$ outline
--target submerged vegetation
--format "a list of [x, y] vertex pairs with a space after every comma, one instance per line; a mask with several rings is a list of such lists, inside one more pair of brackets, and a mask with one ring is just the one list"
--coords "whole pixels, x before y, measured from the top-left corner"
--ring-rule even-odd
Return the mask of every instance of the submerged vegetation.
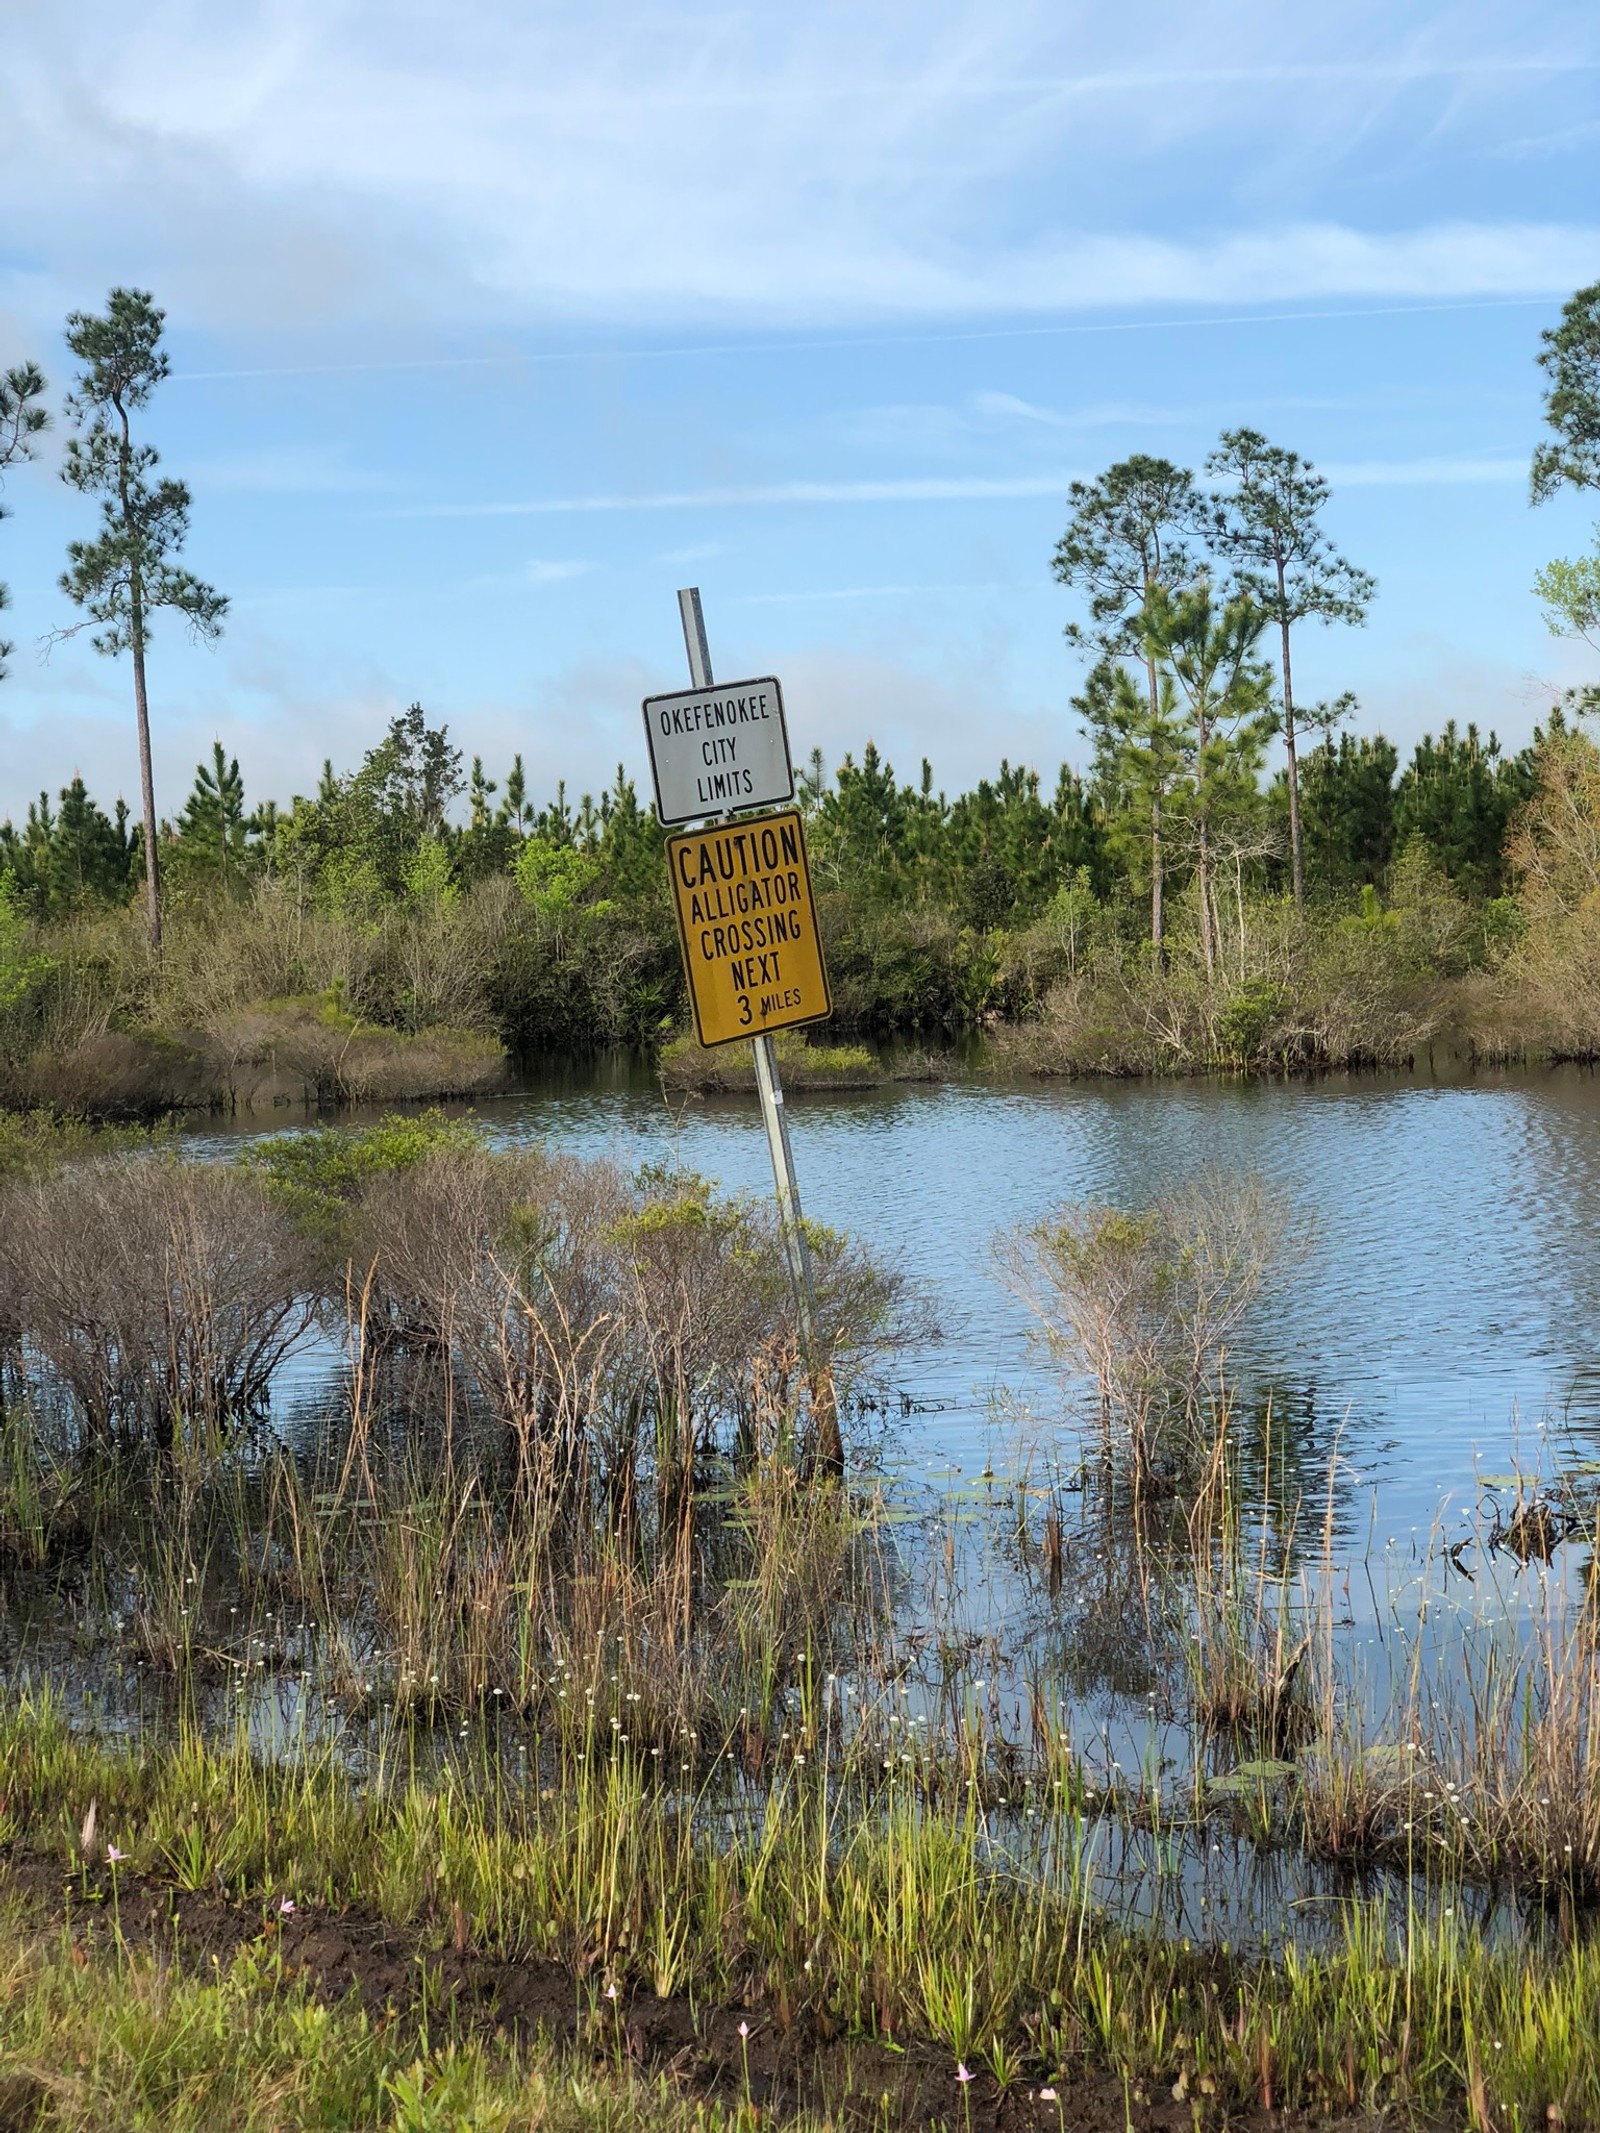
[[1255, 1179], [1234, 1180], [1213, 1171], [1135, 1213], [1103, 1206], [1071, 1207], [1033, 1227], [1007, 1248], [1008, 1270], [1033, 1308], [1050, 1349], [1091, 1380], [1097, 1390], [1102, 1451], [1125, 1459], [1137, 1487], [1175, 1487], [1192, 1478], [1216, 1440], [1214, 1414], [1228, 1342], [1270, 1272], [1280, 1277], [1296, 1256], [1289, 1246], [1290, 1210]]

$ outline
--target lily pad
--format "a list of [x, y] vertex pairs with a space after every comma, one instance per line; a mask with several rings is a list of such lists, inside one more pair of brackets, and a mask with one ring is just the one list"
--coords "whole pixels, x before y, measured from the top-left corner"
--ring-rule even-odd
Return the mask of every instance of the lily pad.
[[1298, 1767], [1295, 1763], [1278, 1759], [1264, 1758], [1240, 1763], [1231, 1770], [1210, 1780], [1207, 1790], [1216, 1796], [1225, 1798], [1242, 1796], [1256, 1788], [1287, 1782], [1298, 1775]]

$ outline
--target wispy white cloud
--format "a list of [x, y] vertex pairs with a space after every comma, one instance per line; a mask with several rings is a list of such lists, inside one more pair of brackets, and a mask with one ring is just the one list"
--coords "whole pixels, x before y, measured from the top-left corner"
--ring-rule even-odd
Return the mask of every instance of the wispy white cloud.
[[1511, 41], [1494, 6], [1453, 0], [1401, 25], [1375, 0], [1350, 0], [1289, 20], [1274, 0], [1155, 1], [1135, 27], [1081, 0], [896, 0], [867, 11], [841, 0], [805, 0], [779, 14], [692, 16], [642, 0], [468, 0], [454, 13], [361, 0], [245, 0], [228, 11], [182, 0], [129, 14], [99, 0], [65, 11], [27, 0], [9, 22], [0, 103], [0, 163], [14, 224], [46, 243], [53, 266], [21, 294], [47, 302], [130, 257], [180, 296], [186, 315], [270, 327], [337, 318], [403, 321], [413, 342], [445, 326], [571, 318], [724, 322], [959, 318], [1135, 305], [1532, 293], [1568, 289], [1594, 258], [1594, 229], [1495, 209], [1452, 219], [1440, 206], [1363, 228], [1329, 212], [1330, 178], [1364, 174], [1378, 145], [1410, 155], [1570, 128], [1590, 117], [1600, 34], [1560, 0], [1528, 0]]
[[1384, 461], [1374, 460], [1324, 464], [1318, 470], [1337, 487], [1425, 487], [1528, 482], [1529, 456], [1525, 454], [1440, 456]]
[[532, 559], [525, 565], [523, 575], [528, 582], [538, 586], [561, 583], [586, 574], [596, 568], [592, 562], [583, 560]]
[[[550, 515], [801, 506], [1003, 501], [1063, 495], [1073, 481], [1085, 478], [1086, 469], [1058, 469], [1021, 473], [813, 480], [801, 479], [642, 493], [591, 494], [520, 501], [485, 501], [420, 506], [392, 515], [423, 518], [496, 518]], [[1486, 455], [1361, 461], [1320, 468], [1331, 482], [1352, 486], [1424, 486], [1526, 480], [1526, 457]]]
[[[159, 397], [150, 430], [196, 490], [194, 565], [236, 595], [225, 645], [191, 670], [177, 632], [162, 638], [156, 710], [163, 772], [186, 779], [228, 702], [251, 782], [278, 790], [370, 744], [389, 708], [420, 694], [493, 761], [537, 726], [547, 769], [576, 783], [637, 746], [637, 695], [679, 665], [670, 585], [704, 576], [730, 640], [812, 692], [803, 723], [847, 746], [875, 725], [912, 768], [927, 715], [938, 760], [1056, 750], [1066, 681], [1058, 628], [998, 589], [1046, 569], [1041, 532], [1071, 481], [1148, 440], [1196, 465], [1221, 422], [1249, 418], [1313, 454], [1338, 487], [1437, 490], [1431, 513], [1349, 508], [1362, 556], [1392, 588], [1410, 519], [1445, 529], [1425, 563], [1406, 553], [1408, 614], [1429, 603], [1468, 644], [1517, 641], [1517, 596], [1497, 602], [1491, 544], [1459, 529], [1499, 524], [1504, 585], [1525, 587], [1541, 553], [1517, 495], [1537, 418], [1536, 333], [1600, 257], [1589, 166], [1600, 22], [1590, 0], [1336, 0], [1294, 11], [1273, 0], [1151, 0], [1136, 12], [1067, 0], [796, 0], [782, 9], [687, 10], [664, 0], [158, 0], [142, 9], [11, 0], [0, 79], [0, 362], [38, 353], [60, 385], [60, 319], [119, 281], [150, 287], [170, 310], [178, 375]], [[23, 657], [0, 697], [0, 766], [8, 800], [33, 765], [132, 765], [121, 668], [63, 652], [40, 679]], [[25, 644], [49, 609], [70, 518], [47, 463], [17, 484], [1, 556]], [[1362, 659], [1388, 657], [1397, 597], [1359, 638]], [[607, 572], [604, 614], [572, 561], [579, 551]], [[261, 504], [297, 488], [331, 501], [293, 514]], [[533, 603], [545, 675], [533, 673], [523, 610]], [[347, 462], [305, 439], [348, 438]], [[759, 586], [815, 589], [739, 603]], [[619, 656], [584, 668], [598, 638]]]
[[1053, 427], [1062, 426], [1063, 418], [1054, 411], [1039, 407], [1011, 393], [992, 391], [979, 391], [972, 396], [972, 406], [978, 414], [1005, 420], [1018, 420]]
[[1109, 428], [1123, 429], [1170, 425], [1186, 420], [1183, 410], [1126, 403], [1095, 403], [1064, 411], [1040, 406], [1007, 392], [979, 389], [957, 404], [909, 403], [867, 407], [831, 419], [825, 426], [828, 435], [852, 447], [944, 457], [991, 449], [996, 436], [1030, 430], [1089, 432]]
[[995, 500], [1059, 493], [1077, 474], [1052, 472], [1047, 474], [781, 481], [637, 494], [595, 494], [512, 502], [484, 502], [421, 506], [391, 515], [424, 518], [490, 518], [570, 514], [774, 506]]

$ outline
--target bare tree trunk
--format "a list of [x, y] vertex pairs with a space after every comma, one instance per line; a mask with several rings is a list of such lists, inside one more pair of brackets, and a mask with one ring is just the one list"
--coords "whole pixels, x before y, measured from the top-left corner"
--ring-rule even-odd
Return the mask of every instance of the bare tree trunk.
[[[1165, 968], [1164, 923], [1164, 862], [1162, 838], [1162, 796], [1158, 785], [1152, 798], [1152, 866], [1151, 911], [1152, 944], [1156, 968]], [[1155, 747], [1160, 714], [1160, 698], [1155, 658], [1147, 651], [1146, 659], [1151, 717], [1152, 748]], [[1151, 582], [1147, 577], [1146, 586], [1147, 601]]]
[[153, 780], [153, 768], [146, 684], [142, 589], [135, 571], [132, 594], [132, 652], [144, 828], [147, 924], [151, 949], [159, 951], [161, 944], [161, 925], [157, 825]]
[[1304, 911], [1304, 873], [1295, 720], [1292, 692], [1290, 653], [1290, 631], [1287, 616], [1284, 564], [1281, 556], [1278, 561], [1279, 607], [1283, 688], [1284, 731], [1289, 805], [1293, 894], [1297, 912]]
[[120, 419], [121, 439], [118, 466], [118, 486], [123, 531], [132, 544], [130, 576], [130, 636], [133, 665], [137, 732], [140, 762], [145, 853], [147, 928], [152, 951], [160, 952], [161, 932], [157, 831], [145, 666], [144, 608], [141, 559], [133, 522], [129, 475], [133, 455], [128, 409], [119, 395], [112, 395]]
[[1161, 794], [1158, 788], [1152, 799], [1152, 854], [1151, 919], [1152, 941], [1157, 968], [1164, 968], [1164, 867]]
[[1242, 988], [1246, 980], [1247, 952], [1246, 930], [1242, 892], [1242, 850], [1235, 850], [1236, 891], [1236, 910], [1238, 923], [1240, 956], [1239, 969], [1239, 981]]
[[1212, 872], [1206, 785], [1206, 751], [1209, 735], [1208, 721], [1204, 711], [1197, 708], [1197, 838], [1201, 936], [1203, 958], [1208, 979], [1215, 976], [1216, 947], [1212, 900]]

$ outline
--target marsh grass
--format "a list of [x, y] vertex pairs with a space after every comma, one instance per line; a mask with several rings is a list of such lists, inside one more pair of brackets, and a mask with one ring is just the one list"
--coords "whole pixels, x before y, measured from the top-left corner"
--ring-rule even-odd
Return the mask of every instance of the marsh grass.
[[[867, 1046], [809, 1042], [801, 1032], [780, 1034], [774, 1041], [784, 1086], [789, 1093], [825, 1089], [862, 1089], [883, 1086], [891, 1076]], [[750, 1050], [742, 1044], [703, 1048], [689, 1034], [672, 1039], [660, 1049], [657, 1064], [663, 1088], [669, 1092], [718, 1093], [755, 1088], [754, 1064]]]
[[[1203, 2122], [1249, 2107], [1476, 2115], [1479, 2124], [1591, 2123], [1600, 2107], [1600, 1957], [1586, 1940], [1540, 1950], [1491, 1945], [1468, 1919], [1435, 1906], [1396, 1924], [1392, 1911], [1352, 1901], [1322, 1952], [1249, 1960], [1110, 1925], [1087, 1900], [1077, 1808], [1000, 1834], [972, 1791], [937, 1804], [894, 1777], [868, 1801], [819, 1766], [794, 1767], [756, 1796], [714, 1772], [688, 1795], [594, 1725], [585, 1746], [564, 1748], [559, 1783], [520, 1781], [469, 1754], [431, 1777], [418, 1772], [399, 1745], [361, 1789], [336, 1757], [263, 1768], [238, 1744], [131, 1748], [72, 1734], [49, 1703], [21, 1701], [0, 1721], [0, 1774], [16, 1844], [77, 1862], [77, 1829], [89, 1799], [136, 1882], [201, 1882], [267, 1922], [287, 1892], [300, 1910], [362, 1905], [432, 1941], [508, 1962], [549, 1959], [623, 1989], [749, 2008], [787, 2033], [930, 2040], [1004, 2081], [1069, 2081], [1103, 2074], [1191, 2093]], [[334, 2078], [317, 2030], [351, 2022], [348, 2080], [379, 2079], [367, 2054], [399, 2048], [444, 2095], [462, 2063], [492, 2098], [509, 2062], [438, 2027], [426, 2054], [409, 2041], [384, 2046], [358, 2016], [318, 2012], [292, 1978], [275, 1977], [265, 1934], [203, 1989], [266, 2002], [238, 2034], [256, 2037], [259, 2062], [203, 2028], [181, 1973], [151, 2002], [155, 1973], [125, 1962], [117, 1994], [100, 2000], [102, 2044], [56, 2093], [68, 2099], [87, 2068], [116, 2068], [151, 2110], [177, 2087], [143, 2089], [162, 2067], [224, 2083], [279, 2066], [300, 2021], [307, 2083]], [[38, 2063], [45, 2023], [74, 2038], [87, 2017], [66, 1965], [43, 1959], [35, 1944], [7, 1971], [6, 2067]], [[105, 1902], [111, 1869], [83, 1868], [82, 1904]], [[151, 2026], [168, 2041], [133, 2068], [123, 2056]], [[398, 2123], [386, 2098], [371, 2122]]]
[[[1198, 1833], [1218, 1818], [1267, 1847], [1290, 1847], [1306, 1866], [1392, 1874], [1394, 1888], [1477, 1889], [1574, 1939], [1588, 1936], [1600, 1906], [1600, 1637], [1595, 1516], [1573, 1493], [1518, 1480], [1514, 1501], [1464, 1542], [1437, 1529], [1416, 1552], [1421, 1584], [1403, 1583], [1379, 1612], [1380, 1656], [1370, 1669], [1341, 1631], [1349, 1583], [1336, 1564], [1334, 1520], [1340, 1453], [1335, 1441], [1321, 1486], [1308, 1504], [1270, 1402], [1248, 1430], [1224, 1381], [1209, 1411], [1215, 1433], [1180, 1506], [1127, 1493], [1106, 1469], [1085, 1469], [1078, 1525], [1063, 1538], [1059, 1505], [1052, 1502], [1026, 1568], [1062, 1618], [1067, 1637], [1047, 1671], [1029, 1663], [1029, 1723], [1043, 1796], [1115, 1805], [1121, 1821]], [[1069, 1712], [1107, 1688], [1177, 1706], [1190, 1761], [1165, 1783], [1150, 1767], [1115, 1786], [1093, 1780]], [[1451, 1606], [1451, 1593], [1464, 1594], [1471, 1550], [1492, 1580], [1485, 1598]], [[1539, 1547], [1518, 1544], [1528, 1505], [1553, 1507]]]
[[1526, 1569], [1521, 1605], [1468, 1619], [1453, 1635], [1427, 1637], [1429, 1602], [1402, 1644], [1386, 1698], [1372, 1711], [1348, 1684], [1306, 1758], [1295, 1810], [1296, 1833], [1310, 1849], [1350, 1859], [1374, 1859], [1412, 1871], [1420, 1861], [1481, 1886], [1516, 1891], [1548, 1910], [1564, 1932], [1579, 1932], [1600, 1901], [1600, 1650], [1591, 1565], [1586, 1562], [1574, 1586], [1556, 1570]]
[[1193, 1712], [1202, 1730], [1271, 1759], [1291, 1753], [1315, 1731], [1318, 1717], [1312, 1685], [1315, 1625], [1307, 1627], [1307, 1586], [1294, 1543], [1299, 1505], [1276, 1518], [1273, 1492], [1274, 1417], [1269, 1403], [1261, 1436], [1261, 1502], [1254, 1506], [1254, 1547], [1250, 1546], [1240, 1498], [1240, 1476], [1232, 1445], [1233, 1405], [1224, 1387], [1218, 1398], [1216, 1434], [1185, 1519], [1193, 1588], [1189, 1657]]

